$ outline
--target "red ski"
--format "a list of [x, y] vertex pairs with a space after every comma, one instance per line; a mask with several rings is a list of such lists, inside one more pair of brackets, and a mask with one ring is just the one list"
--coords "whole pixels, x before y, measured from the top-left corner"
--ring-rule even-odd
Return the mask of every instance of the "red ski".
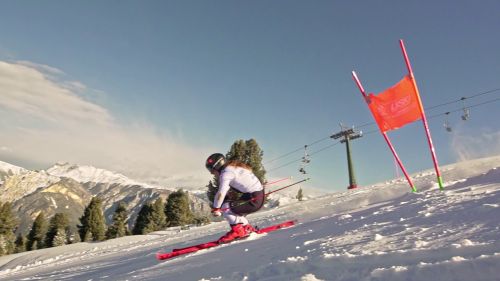
[[[155, 257], [159, 260], [164, 260], [168, 259], [182, 255], [195, 252], [197, 251], [214, 247], [221, 245], [227, 244], [229, 243], [220, 243], [216, 241], [209, 242], [200, 244], [187, 247], [178, 249], [174, 249], [170, 252], [166, 253], [157, 253]], [[267, 227], [259, 229], [255, 232], [258, 234], [262, 234], [267, 233], [278, 230], [284, 228], [292, 226], [296, 223], [293, 220], [292, 221], [288, 221]], [[242, 239], [240, 239], [233, 241], [238, 241]]]

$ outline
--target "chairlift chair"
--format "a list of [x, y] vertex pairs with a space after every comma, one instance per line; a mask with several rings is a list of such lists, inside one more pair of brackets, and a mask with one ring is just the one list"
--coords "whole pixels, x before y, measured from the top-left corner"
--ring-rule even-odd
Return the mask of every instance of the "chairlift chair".
[[310, 164], [310, 159], [309, 155], [307, 151], [307, 145], [305, 145], [304, 148], [304, 156], [302, 157], [301, 166], [299, 170], [302, 174], [307, 174], [306, 169], [305, 171], [305, 167], [309, 162]]
[[[448, 118], [446, 118], [443, 124], [443, 125], [445, 128], [447, 132], [452, 132], [452, 128], [449, 123], [447, 119]], [[446, 114], [445, 112], [446, 116], [448, 116], [450, 112], [446, 112]]]
[[445, 121], [443, 125], [445, 128], [447, 132], [452, 132], [452, 128], [449, 124], [448, 121]]
[[466, 97], [462, 97], [461, 99], [462, 101], [463, 111], [463, 115], [461, 117], [463, 121], [467, 121], [469, 119], [470, 115], [470, 109], [466, 107], [465, 101]]
[[464, 112], [462, 116], [461, 117], [463, 121], [467, 121], [470, 117], [470, 109], [468, 108], [463, 108], [463, 112]]

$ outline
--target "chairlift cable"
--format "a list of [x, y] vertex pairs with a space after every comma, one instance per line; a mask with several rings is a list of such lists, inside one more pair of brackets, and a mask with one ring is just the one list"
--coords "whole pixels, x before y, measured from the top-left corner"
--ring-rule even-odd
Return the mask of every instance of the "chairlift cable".
[[496, 88], [498, 89], [495, 89], [483, 92], [466, 97], [462, 97], [459, 99], [448, 102], [447, 102], [433, 106], [426, 108], [426, 110], [431, 110], [435, 108], [451, 104], [455, 103], [480, 96], [488, 94], [495, 92], [500, 91], [500, 88]]
[[[302, 150], [305, 148], [302, 145], [301, 147], [268, 161], [263, 164], [268, 164]], [[303, 160], [303, 157], [290, 161], [282, 165], [270, 169], [267, 171], [273, 171], [290, 165], [299, 161]], [[495, 102], [499, 101], [500, 97], [494, 99], [485, 101], [477, 104], [467, 106], [467, 108], [472, 108]], [[463, 107], [459, 109], [453, 110], [442, 113], [435, 114], [428, 117], [430, 119], [456, 112], [463, 111]], [[492, 93], [500, 90], [499, 88], [472, 95], [464, 98], [472, 98]], [[463, 97], [457, 100], [433, 106], [426, 108], [427, 110], [450, 104], [465, 100], [464, 99]], [[316, 154], [330, 148], [339, 143], [337, 142], [310, 153], [309, 152], [309, 156]], [[308, 147], [317, 144], [331, 138], [328, 136], [321, 139], [314, 141], [306, 146]], [[358, 128], [376, 124], [376, 122], [367, 122], [357, 126], [352, 126]], [[365, 135], [371, 134], [380, 131], [377, 129], [362, 133]]]

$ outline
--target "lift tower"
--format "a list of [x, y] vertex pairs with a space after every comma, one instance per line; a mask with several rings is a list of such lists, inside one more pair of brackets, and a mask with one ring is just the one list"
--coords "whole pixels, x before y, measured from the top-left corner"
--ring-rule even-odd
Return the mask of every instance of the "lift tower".
[[357, 186], [351, 154], [350, 145], [350, 141], [358, 138], [362, 137], [362, 132], [360, 131], [355, 131], [354, 128], [347, 129], [340, 125], [341, 127], [341, 131], [329, 137], [336, 139], [342, 138], [339, 143], [346, 143], [347, 160], [348, 164], [349, 180], [349, 184], [348, 189], [352, 189], [357, 188]]

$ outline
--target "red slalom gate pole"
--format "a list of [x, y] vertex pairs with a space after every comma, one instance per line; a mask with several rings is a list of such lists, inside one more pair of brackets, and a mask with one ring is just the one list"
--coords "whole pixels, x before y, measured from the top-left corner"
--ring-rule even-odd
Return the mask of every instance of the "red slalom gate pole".
[[430, 132], [428, 125], [427, 119], [425, 114], [424, 109], [416, 82], [410, 62], [406, 51], [404, 43], [402, 39], [399, 40], [400, 45], [405, 61], [414, 89], [417, 94], [418, 101], [421, 114], [422, 120], [426, 134], [433, 162], [437, 177], [438, 183], [440, 190], [444, 190], [443, 184], [443, 180], [440, 172], [438, 163]]

